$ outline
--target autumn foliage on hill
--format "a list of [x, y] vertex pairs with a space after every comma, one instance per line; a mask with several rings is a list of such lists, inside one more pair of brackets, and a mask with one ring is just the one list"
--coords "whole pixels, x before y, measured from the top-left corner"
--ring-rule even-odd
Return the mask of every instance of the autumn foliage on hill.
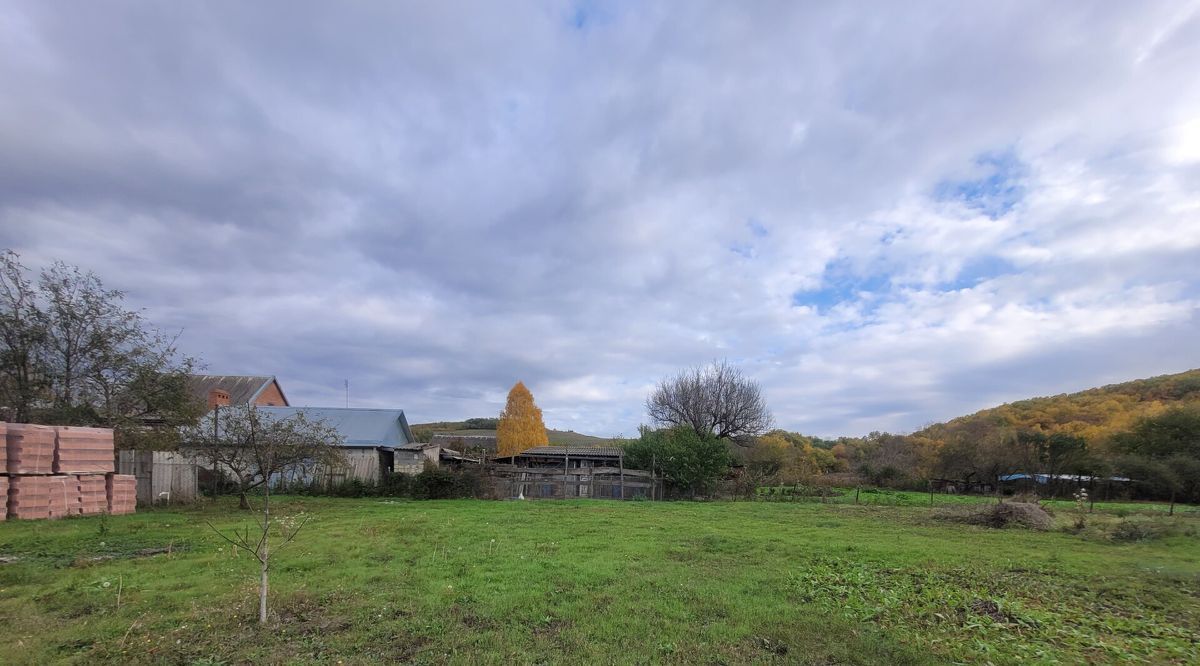
[[1080, 437], [1095, 445], [1106, 443], [1119, 433], [1130, 430], [1141, 418], [1157, 416], [1180, 403], [1200, 403], [1200, 368], [1181, 373], [1138, 380], [1091, 389], [1076, 393], [1022, 400], [954, 419], [943, 424], [936, 424], [913, 434], [944, 442], [966, 432], [984, 432], [1005, 429], [1038, 431], [1047, 435], [1060, 434]]
[[[749, 476], [760, 477], [761, 484], [803, 482], [816, 475], [850, 473], [860, 482], [878, 486], [925, 488], [934, 479], [952, 480], [961, 489], [973, 484], [992, 484], [1000, 476], [1022, 472], [1056, 475], [1122, 475], [1137, 481], [1129, 490], [1141, 497], [1200, 499], [1200, 385], [1200, 369], [1112, 385], [1075, 393], [1014, 402], [927, 427], [910, 435], [875, 432], [863, 437], [822, 440], [776, 430], [758, 439], [758, 445], [747, 453], [744, 468]], [[1067, 492], [1071, 483], [1058, 488], [1041, 488], [1041, 492]]]
[[532, 394], [522, 382], [518, 381], [509, 392], [505, 408], [501, 413], [496, 429], [497, 441], [497, 455], [502, 456], [513, 455], [535, 446], [543, 446], [549, 443], [540, 408], [536, 406]]

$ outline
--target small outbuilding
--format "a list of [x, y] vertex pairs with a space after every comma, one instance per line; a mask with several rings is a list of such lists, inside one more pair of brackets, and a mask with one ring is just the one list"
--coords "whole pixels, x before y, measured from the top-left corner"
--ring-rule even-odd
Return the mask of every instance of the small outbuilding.
[[645, 498], [654, 499], [661, 496], [661, 481], [650, 471], [625, 468], [624, 449], [617, 447], [586, 447], [540, 446], [531, 448], [514, 455], [495, 458], [491, 472], [501, 496], [530, 498], [599, 498], [622, 499]]

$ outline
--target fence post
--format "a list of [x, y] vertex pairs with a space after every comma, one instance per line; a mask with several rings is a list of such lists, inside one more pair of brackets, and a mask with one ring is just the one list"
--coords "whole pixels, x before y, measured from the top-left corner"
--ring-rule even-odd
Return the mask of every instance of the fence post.
[[623, 455], [623, 449], [619, 455], [620, 475], [620, 497], [623, 501], [625, 499], [624, 492], [624, 478]]

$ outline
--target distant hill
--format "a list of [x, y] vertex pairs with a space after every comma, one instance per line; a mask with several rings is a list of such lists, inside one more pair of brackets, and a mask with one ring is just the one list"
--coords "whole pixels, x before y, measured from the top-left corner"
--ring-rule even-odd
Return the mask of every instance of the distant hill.
[[1142, 379], [1090, 389], [1075, 393], [1035, 398], [1009, 403], [928, 427], [912, 435], [944, 441], [955, 435], [966, 433], [978, 435], [1000, 428], [1027, 429], [1042, 431], [1048, 434], [1065, 433], [1083, 437], [1090, 442], [1106, 441], [1111, 435], [1128, 429], [1141, 417], [1154, 415], [1180, 403], [1200, 403], [1200, 368], [1179, 373]]
[[[411, 425], [414, 435], [418, 441], [428, 441], [433, 434], [440, 433], [459, 435], [495, 435], [495, 429], [471, 427], [478, 424], [485, 419], [470, 419], [465, 421], [451, 421], [435, 422]], [[611, 443], [611, 438], [596, 437], [571, 431], [563, 431], [547, 429], [547, 434], [550, 444], [564, 446], [602, 446]]]

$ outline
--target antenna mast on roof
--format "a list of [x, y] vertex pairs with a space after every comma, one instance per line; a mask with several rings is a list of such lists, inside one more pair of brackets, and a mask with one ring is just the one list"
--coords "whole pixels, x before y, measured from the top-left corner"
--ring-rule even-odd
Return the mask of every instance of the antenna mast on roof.
[[349, 403], [349, 384], [348, 379], [344, 379], [345, 393], [345, 405], [348, 409]]

